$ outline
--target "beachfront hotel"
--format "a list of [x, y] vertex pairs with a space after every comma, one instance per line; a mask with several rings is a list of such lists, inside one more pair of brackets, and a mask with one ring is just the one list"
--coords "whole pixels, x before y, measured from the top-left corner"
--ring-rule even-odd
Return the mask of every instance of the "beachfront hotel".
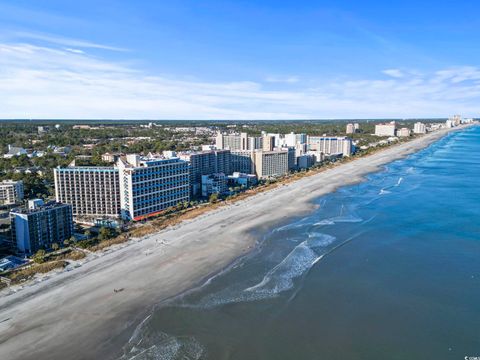
[[353, 151], [352, 140], [347, 137], [335, 137], [313, 136], [308, 136], [308, 150], [312, 152], [320, 153], [324, 155], [336, 155], [340, 154], [343, 156], [350, 156]]
[[248, 174], [255, 174], [255, 152], [247, 150], [245, 151], [231, 151], [231, 168], [232, 172], [236, 172]]
[[407, 137], [411, 135], [411, 132], [409, 128], [404, 127], [397, 130], [397, 134], [395, 134], [399, 137]]
[[380, 136], [391, 137], [396, 136], [396, 125], [395, 121], [391, 121], [393, 122], [380, 124], [375, 125], [375, 134], [376, 136]]
[[[302, 133], [298, 134], [292, 132], [288, 134], [285, 134], [284, 139], [284, 143], [282, 144], [278, 144], [277, 146], [283, 145], [287, 147], [296, 147], [299, 145], [306, 144], [307, 142], [307, 135]], [[280, 137], [279, 134], [278, 137]]]
[[29, 201], [28, 208], [13, 209], [10, 213], [12, 241], [16, 244], [18, 253], [24, 255], [29, 255], [33, 254], [40, 249], [49, 248], [56, 242], [59, 246], [73, 235], [73, 225], [72, 206], [67, 204], [62, 204], [55, 202], [51, 202], [44, 204], [42, 200], [37, 199]]
[[281, 149], [283, 150], [267, 151], [255, 151], [254, 156], [255, 171], [258, 178], [266, 178], [280, 176], [284, 175], [288, 173], [290, 169], [289, 165], [291, 161], [289, 161], [290, 156], [290, 151], [287, 149]]
[[[283, 175], [294, 169], [299, 167], [299, 157], [309, 154], [309, 156], [300, 159], [300, 168], [309, 168], [314, 161], [321, 162], [325, 157], [338, 156], [350, 156], [353, 152], [352, 138], [346, 137], [308, 136], [304, 134], [289, 133], [284, 135], [280, 134], [270, 134], [265, 132], [259, 137], [250, 137], [245, 133], [235, 134], [224, 134], [219, 132], [216, 136], [216, 148], [221, 149], [231, 149], [231, 171], [257, 175], [260, 178]], [[286, 153], [287, 155], [287, 166], [282, 165]]]
[[175, 157], [171, 158], [154, 158], [142, 157], [136, 154], [130, 154], [124, 159], [119, 159], [117, 166], [119, 170], [122, 217], [126, 220], [130, 220], [137, 221], [159, 213], [168, 208], [190, 200], [190, 174], [188, 162]]
[[3, 180], [0, 184], [0, 205], [12, 205], [18, 203], [22, 201], [24, 197], [24, 188], [23, 181]]
[[263, 136], [257, 137], [250, 137], [247, 133], [233, 134], [225, 134], [218, 132], [215, 138], [215, 145], [217, 149], [225, 149], [233, 151], [243, 151], [252, 150], [263, 149]]
[[424, 123], [418, 122], [414, 124], [414, 127], [413, 132], [416, 134], [425, 134], [426, 132], [426, 127]]
[[201, 192], [202, 182], [202, 175], [212, 175], [218, 173], [222, 173], [228, 175], [232, 173], [231, 166], [231, 154], [230, 150], [220, 150], [214, 149], [210, 150], [197, 152], [183, 152], [178, 154], [179, 159], [189, 162], [190, 172], [190, 181], [191, 193], [193, 196], [197, 195]]
[[[56, 201], [71, 205], [73, 215], [78, 222], [95, 223], [101, 220], [139, 220], [157, 213], [169, 207], [178, 205], [178, 203], [190, 200], [190, 183], [192, 175], [188, 162], [175, 157], [168, 158], [162, 157], [142, 157], [134, 153], [123, 158], [119, 158], [116, 165], [110, 167], [88, 166], [70, 166], [63, 168], [58, 167], [54, 171]], [[211, 167], [204, 166], [209, 170], [223, 169], [226, 161], [224, 152], [218, 155], [218, 163]], [[194, 158], [202, 160], [204, 157]]]
[[120, 188], [119, 173], [118, 168], [113, 167], [75, 166], [72, 165], [64, 168], [58, 167], [54, 169], [55, 194], [57, 203], [58, 202], [72, 205], [73, 216], [78, 220], [82, 219], [109, 218], [119, 218], [121, 214]]

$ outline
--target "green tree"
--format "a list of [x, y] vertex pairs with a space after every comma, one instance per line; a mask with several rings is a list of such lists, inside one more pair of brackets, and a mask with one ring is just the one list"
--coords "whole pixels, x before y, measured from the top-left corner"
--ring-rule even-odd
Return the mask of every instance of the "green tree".
[[46, 253], [45, 250], [41, 249], [37, 251], [34, 256], [33, 259], [36, 263], [43, 263], [44, 261], [44, 257]]
[[107, 240], [112, 237], [112, 234], [111, 229], [110, 229], [106, 227], [101, 227], [99, 231], [99, 235], [98, 237], [100, 241]]
[[52, 243], [52, 244], [51, 246], [54, 251], [56, 251], [60, 248], [59, 247], [58, 243]]
[[214, 203], [216, 203], [218, 201], [219, 197], [217, 193], [212, 193], [214, 194], [211, 194], [209, 198], [209, 202]]

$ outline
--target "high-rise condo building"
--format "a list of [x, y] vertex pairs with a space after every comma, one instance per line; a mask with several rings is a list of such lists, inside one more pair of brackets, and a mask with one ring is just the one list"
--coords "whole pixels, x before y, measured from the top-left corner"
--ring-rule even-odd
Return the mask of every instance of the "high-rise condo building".
[[137, 221], [156, 214], [168, 208], [189, 200], [190, 198], [190, 175], [188, 162], [177, 158], [164, 159], [160, 158], [144, 158], [137, 155], [127, 155], [125, 160], [121, 158], [117, 164], [119, 171], [122, 215], [124, 219]]
[[406, 137], [410, 136], [410, 129], [405, 127], [403, 128], [401, 128], [397, 130], [397, 136], [400, 137]]
[[336, 155], [341, 154], [344, 156], [350, 156], [353, 150], [352, 147], [352, 140], [347, 137], [335, 137], [313, 136], [308, 136], [308, 149], [313, 152], [323, 153], [325, 155]]
[[448, 119], [451, 120], [454, 126], [457, 126], [461, 124], [462, 123], [462, 119], [461, 115], [454, 115]]
[[[260, 151], [262, 150], [255, 151], [254, 155], [255, 171], [258, 178], [264, 178], [280, 176], [287, 174], [289, 172], [290, 154], [289, 149], [281, 149], [283, 150], [267, 151]], [[293, 151], [293, 162], [295, 162], [295, 154]]]
[[57, 202], [59, 202], [72, 205], [73, 216], [78, 220], [84, 219], [85, 220], [99, 218], [119, 218], [121, 214], [120, 185], [119, 174], [118, 168], [111, 167], [68, 166], [64, 168], [58, 167], [54, 170], [55, 192]]
[[178, 155], [180, 159], [188, 162], [190, 166], [190, 182], [192, 195], [196, 195], [200, 193], [202, 184], [202, 175], [209, 175], [217, 173], [223, 173], [227, 175], [232, 173], [231, 168], [231, 154], [230, 150], [209, 150], [211, 151], [191, 152], [185, 152]]
[[255, 152], [247, 150], [248, 151], [231, 151], [231, 169], [232, 173], [236, 172], [248, 174], [255, 174]]
[[0, 205], [10, 205], [21, 202], [24, 197], [24, 188], [23, 181], [3, 180], [0, 184]]
[[426, 127], [424, 123], [418, 122], [414, 124], [414, 127], [413, 132], [416, 134], [425, 134], [426, 132]]
[[217, 149], [225, 149], [233, 151], [242, 151], [251, 150], [262, 149], [263, 145], [263, 137], [250, 137], [247, 133], [233, 134], [225, 134], [218, 132], [216, 136], [216, 145], [215, 143]]
[[380, 124], [375, 125], [375, 135], [378, 136], [387, 136], [392, 137], [396, 135], [396, 125], [395, 121], [391, 121], [393, 122]]
[[273, 150], [275, 146], [275, 138], [274, 136], [265, 134], [265, 135], [262, 136], [262, 150], [265, 151], [273, 151]]
[[352, 123], [350, 123], [346, 125], [346, 134], [354, 134], [356, 130], [354, 124]]
[[10, 212], [12, 241], [16, 244], [18, 253], [26, 255], [30, 255], [41, 249], [50, 249], [53, 243], [61, 244], [73, 235], [73, 226], [72, 209], [71, 205], [52, 202], [45, 204], [41, 201], [30, 201], [28, 209], [15, 209]]
[[218, 131], [216, 138], [216, 149], [243, 150], [247, 150], [249, 146], [248, 143], [248, 137], [247, 133], [235, 134], [224, 134]]
[[307, 135], [305, 134], [296, 134], [292, 132], [290, 133], [285, 135], [284, 140], [285, 138], [285, 146], [290, 147], [297, 147], [300, 143], [300, 145], [308, 143], [307, 142]]

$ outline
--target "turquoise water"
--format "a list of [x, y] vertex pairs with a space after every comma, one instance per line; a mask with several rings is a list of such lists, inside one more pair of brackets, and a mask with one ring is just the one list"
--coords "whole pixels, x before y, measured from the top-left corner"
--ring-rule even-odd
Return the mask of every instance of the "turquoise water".
[[426, 149], [407, 158], [390, 164], [383, 171], [369, 175], [366, 182], [345, 188], [316, 200], [321, 207], [305, 217], [291, 220], [265, 235], [257, 251], [240, 260], [225, 272], [211, 279], [202, 287], [158, 307], [137, 330], [125, 348], [125, 358], [146, 359], [438, 359], [462, 359], [466, 356], [480, 356], [480, 158], [480, 126], [451, 134]]

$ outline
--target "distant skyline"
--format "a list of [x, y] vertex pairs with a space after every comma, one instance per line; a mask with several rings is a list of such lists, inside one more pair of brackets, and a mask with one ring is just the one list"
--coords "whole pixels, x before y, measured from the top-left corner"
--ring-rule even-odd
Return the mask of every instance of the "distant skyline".
[[477, 16], [480, 5], [474, 1], [374, 1], [183, 1], [166, 2], [150, 1], [91, 1], [73, 2], [46, 0], [0, 0], [0, 118], [87, 119], [269, 119], [426, 118], [443, 117], [457, 113], [472, 118], [480, 115], [480, 75]]

